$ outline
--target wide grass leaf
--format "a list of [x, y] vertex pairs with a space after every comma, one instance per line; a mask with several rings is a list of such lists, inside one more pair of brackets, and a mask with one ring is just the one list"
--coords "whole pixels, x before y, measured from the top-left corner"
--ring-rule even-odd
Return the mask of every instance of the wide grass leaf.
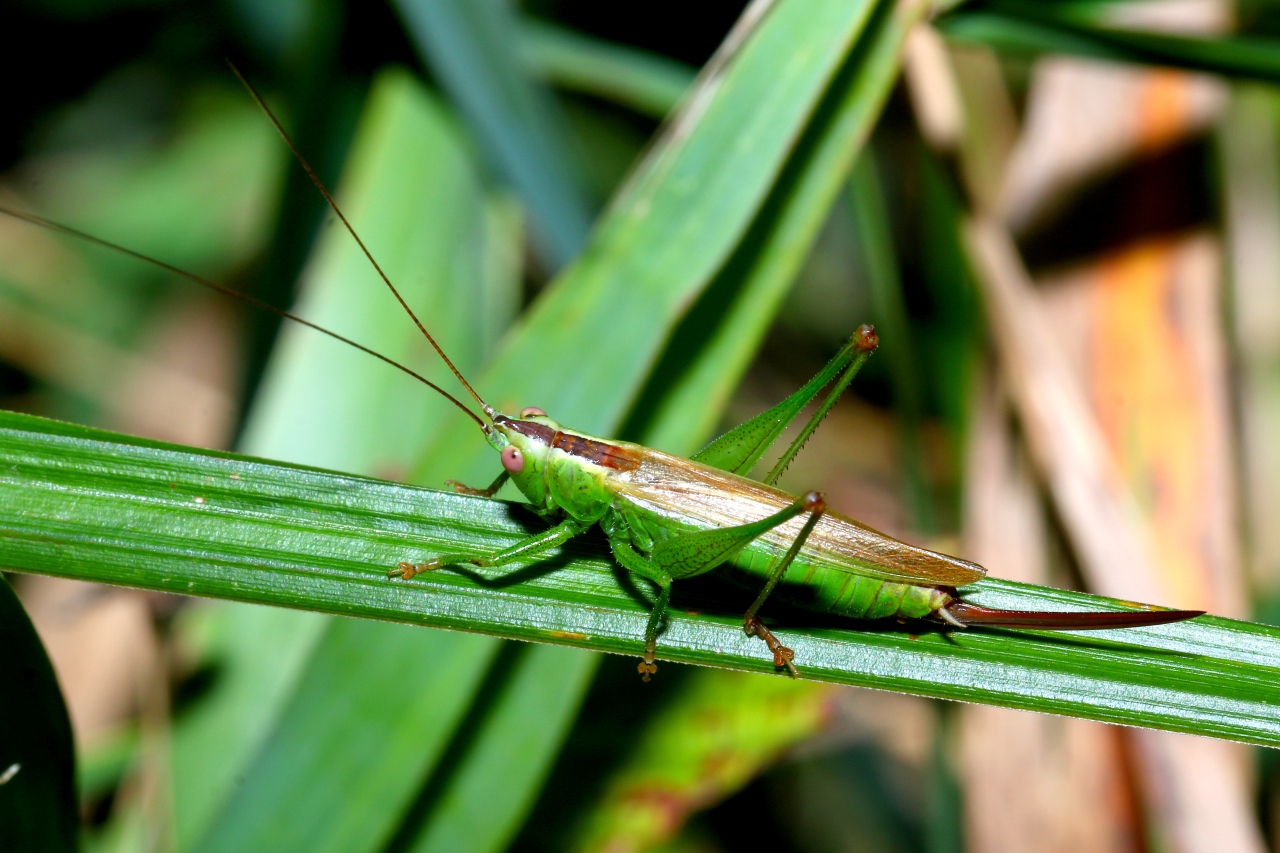
[[[537, 404], [564, 423], [602, 433], [614, 430], [636, 398], [675, 326], [742, 241], [822, 99], [879, 4], [870, 1], [836, 5], [786, 0], [747, 20], [704, 74], [697, 89], [603, 216], [584, 255], [550, 287], [524, 317], [476, 384], [501, 411]], [[459, 422], [434, 444], [433, 456], [455, 456], [458, 448], [477, 444], [474, 426]], [[448, 476], [486, 482], [493, 477], [494, 460], [453, 466]]]
[[494, 694], [480, 709], [473, 727], [455, 737], [455, 751], [438, 764], [435, 776], [424, 783], [420, 797], [406, 817], [400, 836], [413, 840], [394, 848], [417, 852], [504, 851], [528, 813], [573, 722], [599, 657], [561, 646], [509, 644], [504, 650], [505, 660], [499, 660], [489, 673], [488, 689], [482, 688], [481, 695]]
[[680, 322], [621, 433], [651, 446], [679, 453], [691, 453], [706, 441], [807, 256], [831, 207], [875, 123], [899, 71], [901, 48], [910, 28], [926, 10], [922, 2], [877, 5], [834, 77], [741, 243]]
[[[366, 623], [337, 619], [329, 625], [276, 727], [197, 850], [206, 851], [379, 849], [392, 835], [399, 819], [413, 801], [417, 787], [386, 788], [376, 783], [418, 780], [443, 754], [499, 644], [496, 640], [446, 632], [418, 632], [418, 638], [388, 629], [383, 636], [392, 646], [376, 645]], [[355, 671], [362, 675], [356, 684], [347, 676]], [[337, 733], [333, 724], [344, 721], [349, 724]]]
[[[478, 572], [441, 572], [411, 583], [388, 582], [384, 569], [409, 553], [497, 549], [511, 544], [542, 524], [515, 505], [222, 454], [201, 453], [16, 414], [0, 415], [0, 563], [18, 570], [427, 625], [639, 655], [648, 604], [619, 573], [599, 540], [574, 541], [552, 557], [494, 580]], [[778, 612], [778, 624], [806, 678], [996, 704], [1280, 746], [1280, 629], [1213, 617], [1160, 627], [1082, 634], [1020, 631], [943, 631], [924, 625], [857, 625], [798, 612]], [[762, 672], [775, 671], [765, 647], [740, 631], [740, 601], [708, 582], [680, 589], [658, 653], [664, 659]], [[964, 598], [989, 606], [1023, 609], [1094, 609], [1117, 606], [1099, 597], [991, 580], [963, 589]]]

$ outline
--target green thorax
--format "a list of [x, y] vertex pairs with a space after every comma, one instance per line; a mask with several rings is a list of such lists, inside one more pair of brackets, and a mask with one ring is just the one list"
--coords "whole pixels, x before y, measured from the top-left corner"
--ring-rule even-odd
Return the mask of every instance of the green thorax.
[[524, 458], [520, 471], [507, 467], [512, 480], [533, 506], [542, 512], [562, 512], [585, 524], [592, 524], [601, 520], [612, 506], [614, 496], [609, 480], [620, 471], [635, 467], [641, 447], [623, 442], [607, 441], [563, 427], [546, 416], [523, 417], [518, 419], [497, 415], [494, 419], [494, 435], [490, 442], [500, 451], [509, 445], [518, 449]]

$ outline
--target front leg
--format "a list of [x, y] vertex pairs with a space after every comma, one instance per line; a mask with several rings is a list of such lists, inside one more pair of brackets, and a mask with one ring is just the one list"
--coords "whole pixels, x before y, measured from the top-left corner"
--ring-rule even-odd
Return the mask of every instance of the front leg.
[[480, 489], [471, 487], [456, 480], [446, 480], [445, 484], [451, 486], [458, 494], [488, 498], [493, 497], [507, 481], [509, 477], [509, 471], [503, 470], [488, 488]]
[[610, 536], [610, 545], [616, 560], [628, 571], [650, 580], [658, 587], [659, 593], [646, 626], [643, 658], [637, 669], [647, 683], [657, 670], [655, 659], [656, 637], [664, 620], [669, 602], [672, 577], [668, 571], [636, 551], [629, 542], [618, 536]]
[[573, 518], [567, 517], [556, 525], [543, 532], [525, 539], [507, 548], [487, 555], [475, 556], [467, 554], [449, 554], [436, 557], [421, 563], [402, 562], [388, 572], [389, 577], [399, 576], [407, 580], [422, 572], [431, 571], [450, 565], [469, 563], [482, 568], [501, 566], [509, 562], [538, 555], [558, 546], [582, 533], [584, 527]]

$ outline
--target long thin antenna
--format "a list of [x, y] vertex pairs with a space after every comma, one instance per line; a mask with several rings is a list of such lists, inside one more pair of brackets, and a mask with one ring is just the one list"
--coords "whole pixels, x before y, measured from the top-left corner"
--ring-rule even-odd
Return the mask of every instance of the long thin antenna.
[[227, 59], [227, 64], [258, 104], [291, 150], [293, 154], [378, 274], [405, 311], [458, 380], [488, 415], [492, 417], [496, 412], [473, 389], [410, 307], [386, 274], [343, 213], [330, 193], [267, 104], [264, 99], [233, 62]]
[[347, 344], [398, 369], [433, 389], [463, 411], [487, 433], [491, 427], [457, 399], [434, 383], [402, 364], [357, 342], [312, 322], [243, 293], [139, 252], [37, 215], [0, 205], [0, 213], [94, 244], [142, 261], [215, 291], [239, 300], [307, 327]]

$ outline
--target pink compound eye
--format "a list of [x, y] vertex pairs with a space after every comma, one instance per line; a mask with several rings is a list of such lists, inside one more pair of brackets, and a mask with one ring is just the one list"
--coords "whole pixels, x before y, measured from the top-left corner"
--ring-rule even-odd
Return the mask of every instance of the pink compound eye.
[[523, 409], [520, 414], [520, 418], [539, 417], [546, 417], [546, 412], [540, 408], [531, 406]]
[[525, 460], [522, 453], [516, 446], [508, 445], [501, 453], [501, 461], [503, 466], [509, 473], [516, 474], [520, 473], [523, 469]]

